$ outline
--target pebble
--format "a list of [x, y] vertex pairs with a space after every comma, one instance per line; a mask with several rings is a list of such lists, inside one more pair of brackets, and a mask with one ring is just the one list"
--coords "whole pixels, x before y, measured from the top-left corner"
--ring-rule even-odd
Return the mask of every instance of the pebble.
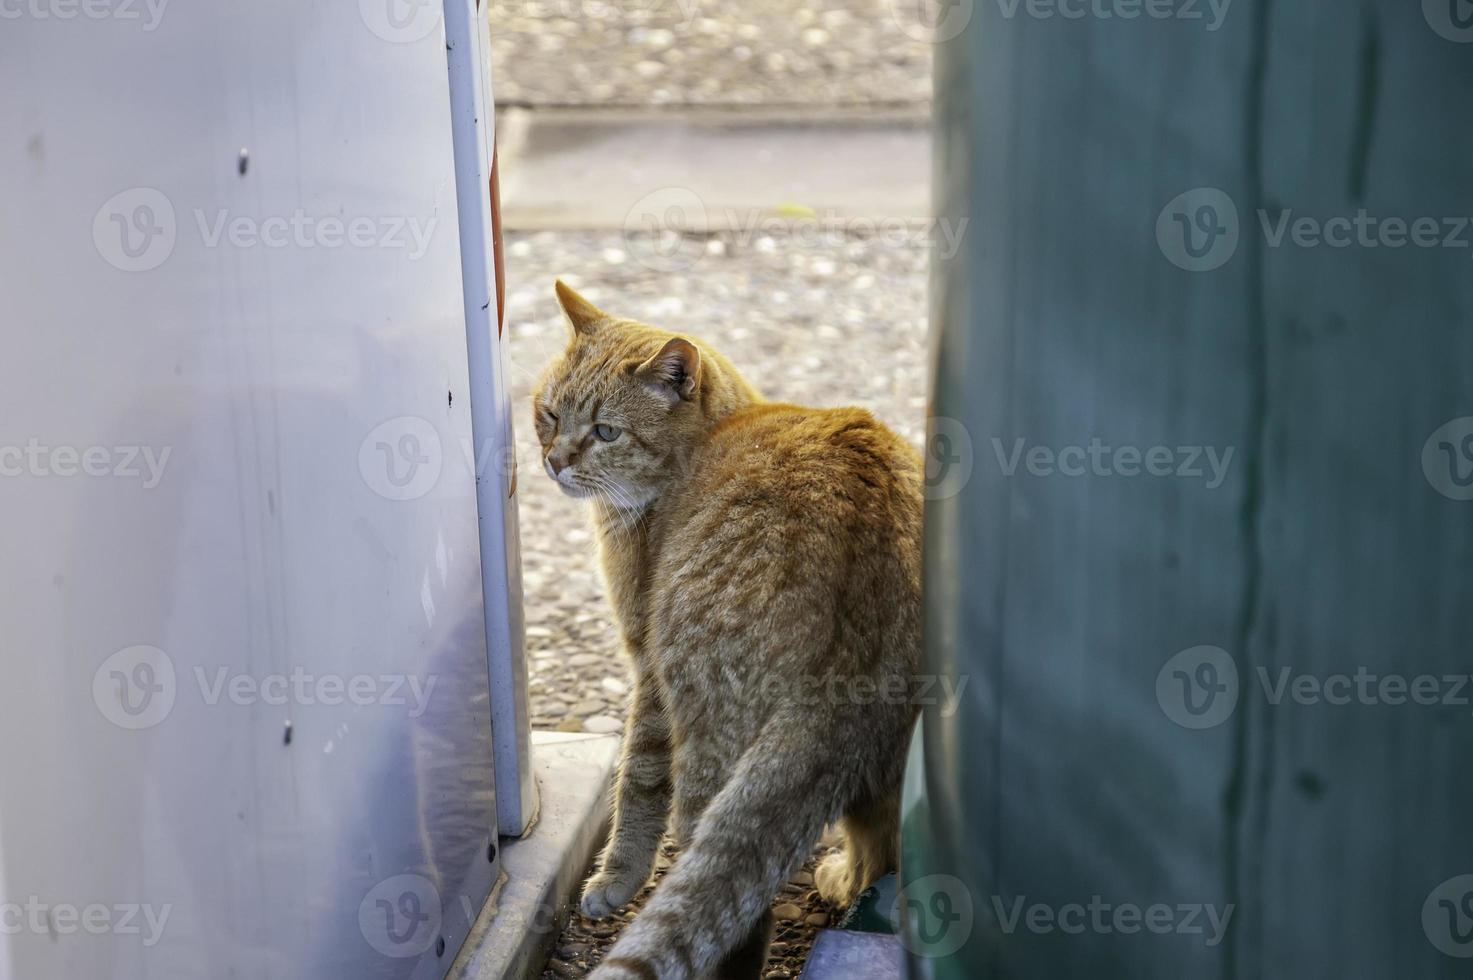
[[784, 903], [776, 906], [773, 910], [774, 917], [780, 921], [796, 921], [804, 918], [803, 910], [796, 905], [789, 903]]
[[622, 733], [624, 726], [623, 722], [616, 718], [606, 715], [594, 715], [583, 720], [582, 725], [583, 730], [594, 733], [604, 734]]

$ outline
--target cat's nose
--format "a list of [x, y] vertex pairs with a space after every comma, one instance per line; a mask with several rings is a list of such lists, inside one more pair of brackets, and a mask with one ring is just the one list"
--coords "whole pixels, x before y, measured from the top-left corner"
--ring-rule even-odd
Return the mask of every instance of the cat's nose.
[[574, 463], [577, 457], [577, 453], [565, 450], [552, 450], [547, 453], [545, 461], [551, 477], [556, 478], [561, 471]]

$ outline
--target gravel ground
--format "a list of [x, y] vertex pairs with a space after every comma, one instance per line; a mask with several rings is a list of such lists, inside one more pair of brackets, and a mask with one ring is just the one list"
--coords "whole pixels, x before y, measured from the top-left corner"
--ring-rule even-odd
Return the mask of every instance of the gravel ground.
[[[510, 384], [517, 406], [518, 479], [531, 710], [534, 727], [597, 731], [621, 731], [628, 679], [599, 574], [586, 504], [564, 497], [543, 473], [530, 415], [530, 393], [538, 373], [565, 342], [566, 328], [552, 296], [552, 281], [560, 275], [610, 312], [703, 337], [721, 350], [770, 398], [824, 406], [852, 404], [866, 407], [919, 445], [923, 434], [926, 372], [926, 250], [923, 242], [818, 234], [783, 237], [724, 235], [686, 242], [693, 265], [683, 271], [658, 271], [639, 261], [651, 254], [651, 240], [617, 233], [512, 233], [506, 242], [510, 313]], [[768, 978], [796, 977], [816, 930], [829, 914], [811, 890], [811, 861], [778, 899], [779, 924]], [[632, 913], [621, 919], [592, 924], [574, 915], [545, 978], [582, 977]]]
[[797, 105], [930, 104], [932, 46], [918, 16], [920, 0], [835, 0], [794, 4], [785, 0], [496, 0], [490, 7], [494, 90], [498, 103], [509, 105]]

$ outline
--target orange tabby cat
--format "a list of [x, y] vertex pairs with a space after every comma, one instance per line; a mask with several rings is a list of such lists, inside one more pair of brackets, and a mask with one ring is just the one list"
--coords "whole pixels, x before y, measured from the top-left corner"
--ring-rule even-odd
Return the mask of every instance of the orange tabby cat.
[[842, 906], [896, 862], [899, 783], [915, 709], [908, 692], [919, 661], [922, 467], [916, 450], [864, 410], [810, 408], [765, 401], [724, 357], [699, 341], [607, 315], [559, 281], [556, 294], [574, 329], [568, 347], [544, 375], [533, 400], [546, 471], [566, 493], [592, 501], [606, 583], [635, 675], [609, 840], [583, 893], [583, 914], [604, 917], [629, 901], [650, 877], [661, 835], [672, 827], [684, 853], [592, 977], [598, 980], [683, 980], [710, 974], [755, 976], [762, 966], [775, 893], [813, 849], [826, 823], [840, 822], [845, 848], [822, 864], [816, 882], [825, 899]]

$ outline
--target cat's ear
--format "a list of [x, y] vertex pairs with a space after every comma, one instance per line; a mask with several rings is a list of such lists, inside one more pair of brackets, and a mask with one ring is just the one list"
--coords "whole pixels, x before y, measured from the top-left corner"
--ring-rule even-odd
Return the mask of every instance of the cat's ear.
[[667, 397], [671, 404], [681, 399], [692, 400], [699, 384], [701, 366], [699, 350], [691, 342], [678, 336], [666, 342], [659, 352], [636, 368], [635, 375], [647, 384], [655, 388]]
[[602, 321], [609, 319], [608, 315], [599, 309], [558, 278], [555, 283], [555, 291], [560, 307], [569, 320], [575, 332], [582, 335], [591, 335]]

